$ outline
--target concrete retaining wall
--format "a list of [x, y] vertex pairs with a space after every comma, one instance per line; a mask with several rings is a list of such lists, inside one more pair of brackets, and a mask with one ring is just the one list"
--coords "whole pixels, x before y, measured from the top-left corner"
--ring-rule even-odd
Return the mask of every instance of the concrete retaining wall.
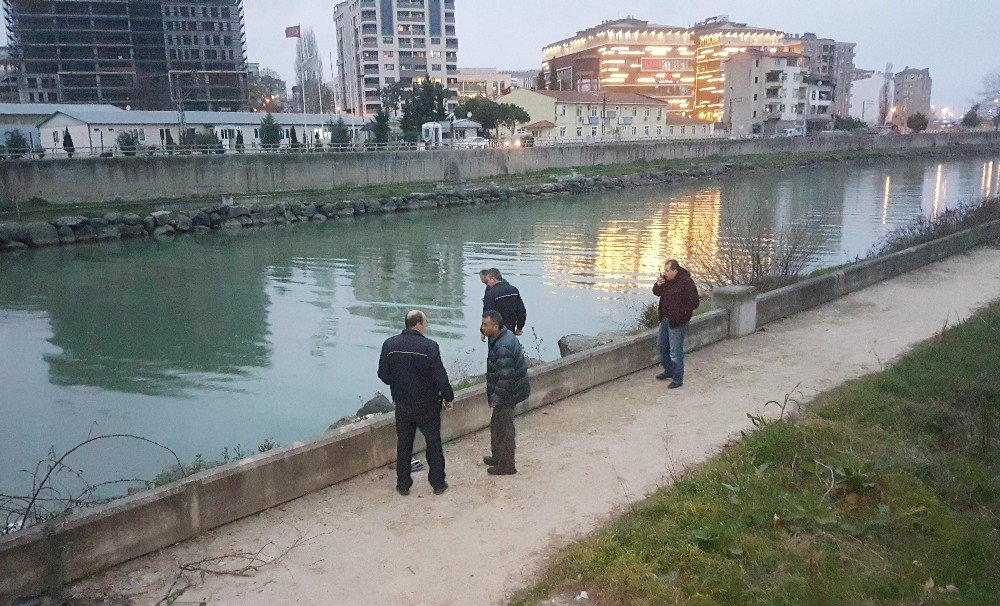
[[[36, 593], [198, 535], [205, 531], [321, 489], [391, 462], [395, 457], [395, 429], [391, 415], [346, 427], [306, 444], [268, 452], [252, 458], [196, 474], [168, 486], [131, 496], [58, 522], [31, 528], [0, 539], [0, 604], [20, 595]], [[1000, 220], [886, 257], [865, 262], [757, 297], [759, 326], [1000, 237]], [[651, 331], [531, 369], [532, 397], [518, 408], [519, 413], [538, 408], [657, 363], [656, 331]], [[458, 392], [454, 410], [443, 415], [442, 434], [446, 441], [489, 427], [489, 414], [483, 386]], [[715, 310], [692, 319], [686, 343], [689, 351], [727, 338], [729, 329], [728, 310]]]
[[757, 300], [757, 327], [762, 325], [822, 304], [847, 294], [900, 275], [955, 254], [965, 251], [1000, 237], [1000, 220], [986, 224], [929, 242], [880, 258], [859, 262], [829, 273], [780, 289], [759, 296]]
[[603, 164], [626, 164], [644, 161], [781, 153], [816, 153], [849, 150], [885, 150], [990, 145], [1000, 142], [997, 132], [943, 133], [887, 137], [802, 137], [782, 139], [710, 140], [638, 142], [531, 148], [372, 153], [321, 153], [98, 158], [83, 158], [0, 162], [0, 202], [23, 204], [36, 197], [52, 204], [93, 203], [199, 198], [223, 195], [250, 195], [412, 182], [447, 182]]

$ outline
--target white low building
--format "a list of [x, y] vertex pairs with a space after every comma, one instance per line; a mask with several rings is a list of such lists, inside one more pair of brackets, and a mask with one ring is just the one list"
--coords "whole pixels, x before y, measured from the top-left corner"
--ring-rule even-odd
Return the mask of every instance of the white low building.
[[[77, 107], [66, 105], [37, 125], [42, 146], [55, 157], [67, 155], [63, 148], [64, 132], [70, 133], [77, 156], [112, 154], [116, 151], [118, 136], [123, 132], [131, 132], [136, 135], [140, 149], [166, 150], [168, 142], [181, 143], [181, 117], [177, 111], [114, 111]], [[253, 112], [220, 112], [186, 111], [183, 116], [185, 130], [190, 133], [214, 132], [224, 148], [235, 149], [239, 132], [243, 134], [243, 145], [248, 151], [261, 148], [260, 125], [266, 114]], [[297, 141], [307, 147], [329, 142], [330, 134], [324, 125], [342, 118], [352, 133], [352, 140], [361, 141], [365, 137], [361, 130], [367, 121], [351, 115], [303, 114], [272, 114], [281, 130], [281, 147], [291, 146], [293, 130]]]

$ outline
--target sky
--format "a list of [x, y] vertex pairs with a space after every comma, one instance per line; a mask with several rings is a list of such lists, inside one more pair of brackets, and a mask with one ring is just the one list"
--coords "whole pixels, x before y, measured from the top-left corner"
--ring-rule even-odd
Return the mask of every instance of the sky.
[[[605, 21], [630, 16], [663, 25], [688, 26], [709, 16], [728, 14], [732, 20], [793, 33], [815, 32], [822, 37], [857, 43], [855, 63], [859, 68], [883, 70], [890, 61], [897, 72], [906, 67], [930, 68], [933, 81], [933, 103], [964, 111], [981, 89], [984, 75], [1000, 66], [1000, 39], [996, 30], [1000, 19], [1000, 0], [835, 0], [824, 2], [804, 0], [703, 0], [699, 2], [672, 0], [632, 0], [622, 5], [606, 0], [455, 0], [456, 28], [459, 41], [458, 67], [498, 67], [502, 69], [538, 69], [542, 47]], [[333, 17], [334, 0], [244, 0], [249, 60], [278, 71], [290, 84], [294, 79], [294, 39], [284, 39], [284, 27], [297, 24], [315, 29], [327, 79], [332, 79], [330, 58], [336, 47]]]

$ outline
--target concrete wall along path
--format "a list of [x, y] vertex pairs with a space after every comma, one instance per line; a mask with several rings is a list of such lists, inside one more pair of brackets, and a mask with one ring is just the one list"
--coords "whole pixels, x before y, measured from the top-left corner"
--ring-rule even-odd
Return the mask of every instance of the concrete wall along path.
[[895, 150], [984, 145], [1000, 143], [1000, 133], [984, 132], [976, 133], [940, 133], [900, 136], [799, 137], [779, 139], [709, 139], [685, 141], [631, 142], [522, 148], [360, 153], [290, 153], [58, 159], [35, 161], [0, 161], [0, 199], [9, 204], [23, 204], [36, 197], [50, 204], [76, 204], [199, 198], [226, 195], [250, 195], [417, 182], [439, 183], [605, 164], [625, 164], [647, 161], [785, 153], [814, 153], [853, 150]]

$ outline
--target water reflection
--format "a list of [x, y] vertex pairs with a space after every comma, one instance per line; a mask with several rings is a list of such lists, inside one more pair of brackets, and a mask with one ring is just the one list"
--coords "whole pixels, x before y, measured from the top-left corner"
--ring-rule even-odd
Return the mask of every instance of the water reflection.
[[[184, 457], [236, 443], [255, 444], [267, 436], [284, 444], [316, 435], [382, 386], [374, 376], [378, 348], [385, 337], [400, 330], [404, 311], [417, 306], [429, 312], [431, 334], [441, 343], [445, 361], [453, 375], [482, 373], [485, 355], [477, 332], [482, 290], [476, 271], [497, 266], [520, 288], [527, 302], [530, 330], [523, 340], [531, 356], [554, 359], [561, 334], [630, 328], [637, 305], [649, 300], [648, 288], [666, 257], [687, 261], [698, 253], [720, 254], [740, 245], [727, 237], [725, 227], [749, 204], [763, 204], [765, 227], [773, 233], [792, 226], [807, 226], [819, 240], [818, 266], [841, 263], [867, 251], [874, 241], [920, 214], [936, 214], [970, 199], [1000, 193], [1000, 164], [992, 159], [938, 163], [906, 162], [872, 168], [837, 166], [500, 205], [395, 215], [158, 241], [130, 241], [30, 252], [0, 259], [0, 380], [14, 399], [0, 402], [0, 414], [23, 422], [18, 434], [0, 442], [0, 459], [17, 468], [43, 457], [50, 444], [72, 445], [96, 419], [107, 430], [137, 433], [173, 445]], [[90, 464], [99, 467], [116, 459], [109, 455]], [[10, 476], [1, 469], [0, 491]]]

